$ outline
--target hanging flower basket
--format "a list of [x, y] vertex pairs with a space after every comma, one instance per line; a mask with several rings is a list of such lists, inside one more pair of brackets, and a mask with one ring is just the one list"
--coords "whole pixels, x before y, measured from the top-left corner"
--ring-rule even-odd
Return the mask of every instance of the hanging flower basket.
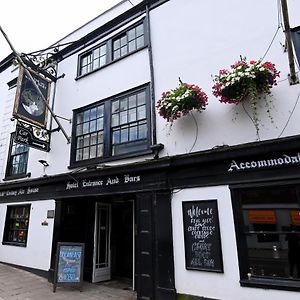
[[162, 93], [161, 99], [159, 99], [156, 106], [160, 115], [169, 122], [172, 122], [177, 119], [188, 114], [192, 110], [196, 110], [200, 111], [205, 110], [208, 100], [206, 93], [202, 89], [196, 85], [184, 83], [179, 79], [180, 83], [178, 88]]
[[[218, 98], [220, 102], [225, 103], [238, 104], [249, 98], [252, 111], [252, 120], [254, 124], [258, 135], [259, 125], [259, 120], [257, 114], [257, 101], [263, 96], [271, 93], [271, 88], [277, 84], [276, 80], [279, 75], [279, 73], [273, 63], [267, 61], [265, 62], [252, 60], [248, 62], [244, 59], [241, 60], [232, 65], [230, 70], [223, 69], [219, 71], [219, 75], [216, 75], [214, 79], [213, 94]], [[266, 104], [269, 108], [269, 103]]]

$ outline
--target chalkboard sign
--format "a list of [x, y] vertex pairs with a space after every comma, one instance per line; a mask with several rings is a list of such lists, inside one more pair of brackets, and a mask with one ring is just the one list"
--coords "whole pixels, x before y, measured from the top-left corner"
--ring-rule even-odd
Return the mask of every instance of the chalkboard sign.
[[84, 250], [84, 244], [80, 243], [63, 243], [59, 242], [57, 246], [56, 264], [55, 271], [53, 291], [54, 293], [56, 290], [56, 285], [70, 285], [82, 287], [83, 277]]
[[184, 241], [185, 239], [185, 255], [186, 269], [219, 272], [223, 272], [223, 265], [222, 256], [220, 235], [218, 213], [217, 200], [204, 200], [202, 201], [188, 201], [182, 203], [183, 209]]

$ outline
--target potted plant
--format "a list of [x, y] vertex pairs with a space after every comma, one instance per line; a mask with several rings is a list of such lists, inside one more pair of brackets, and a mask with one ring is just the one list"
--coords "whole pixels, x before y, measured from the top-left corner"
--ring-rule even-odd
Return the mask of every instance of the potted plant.
[[[218, 76], [217, 74], [214, 78], [213, 94], [218, 98], [221, 103], [239, 104], [248, 99], [250, 103], [252, 111], [252, 116], [251, 118], [255, 126], [257, 135], [258, 137], [259, 125], [259, 120], [257, 112], [257, 106], [258, 100], [262, 98], [262, 97], [271, 93], [271, 88], [277, 84], [276, 80], [279, 75], [279, 73], [273, 63], [267, 61], [265, 62], [252, 60], [247, 62], [245, 58], [241, 58], [241, 60], [232, 65], [230, 70], [224, 69], [220, 70]], [[264, 97], [266, 101], [267, 106], [270, 107], [267, 97]]]
[[205, 92], [197, 85], [184, 83], [179, 79], [179, 86], [175, 89], [162, 93], [161, 98], [157, 102], [156, 106], [160, 115], [169, 122], [172, 122], [177, 119], [188, 114], [192, 110], [196, 110], [200, 111], [205, 110], [206, 106], [208, 103], [208, 98]]

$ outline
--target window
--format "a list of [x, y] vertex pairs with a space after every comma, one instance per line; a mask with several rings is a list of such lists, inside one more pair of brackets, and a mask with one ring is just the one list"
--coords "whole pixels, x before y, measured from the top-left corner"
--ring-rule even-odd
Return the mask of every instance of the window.
[[294, 47], [298, 61], [299, 65], [300, 63], [300, 26], [297, 27], [292, 29], [291, 30], [292, 38], [294, 45]]
[[116, 60], [134, 52], [142, 48], [146, 45], [144, 22], [133, 26], [128, 29], [120, 34], [112, 38], [90, 50], [84, 53], [79, 56], [78, 71], [78, 76], [82, 76], [100, 68]]
[[233, 190], [233, 204], [235, 216], [235, 223], [237, 234], [237, 240], [239, 247], [239, 259], [241, 282], [251, 284], [266, 284], [273, 281], [273, 288], [276, 286], [285, 286], [286, 289], [289, 284], [300, 289], [300, 221], [299, 192], [297, 187], [273, 187], [269, 188], [242, 190]]
[[3, 244], [7, 244], [19, 246], [26, 246], [27, 241], [29, 221], [30, 209], [30, 205], [20, 205], [16, 206], [7, 206], [6, 220], [3, 238]]
[[107, 54], [107, 48], [106, 44], [105, 44], [96, 48], [80, 57], [80, 68], [79, 75], [83, 75], [99, 68], [105, 65], [106, 64]]
[[113, 40], [113, 60], [115, 60], [132, 52], [144, 46], [144, 28], [143, 24], [141, 24], [129, 30], [117, 38]]
[[16, 143], [14, 140], [15, 134], [12, 134], [11, 139], [10, 148], [7, 167], [6, 172], [6, 177], [19, 177], [23, 175], [25, 176], [27, 171], [27, 167], [29, 148], [28, 146]]
[[90, 106], [78, 110], [74, 112], [74, 131], [72, 145], [72, 154], [71, 163], [89, 160], [103, 160], [108, 158], [142, 152], [148, 150], [150, 146], [149, 109], [148, 100], [149, 96], [148, 87], [143, 87], [134, 90], [106, 100], [98, 102]]

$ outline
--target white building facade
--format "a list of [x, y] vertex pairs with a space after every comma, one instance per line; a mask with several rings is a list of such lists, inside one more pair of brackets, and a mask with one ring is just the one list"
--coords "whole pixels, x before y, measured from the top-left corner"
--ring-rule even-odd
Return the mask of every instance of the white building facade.
[[[17, 118], [13, 113], [19, 68], [13, 64], [13, 54], [0, 62], [1, 123], [0, 128], [0, 166], [2, 177], [0, 189], [0, 261], [47, 274], [53, 280], [57, 242], [85, 243], [84, 279], [93, 282], [105, 281], [117, 278], [129, 278], [138, 299], [273, 299], [298, 299], [300, 288], [300, 185], [299, 168], [300, 164], [299, 115], [300, 86], [297, 82], [300, 54], [299, 3], [295, 0], [288, 3], [289, 21], [291, 36], [285, 34], [287, 24], [284, 3], [267, 0], [256, 3], [249, 1], [215, 1], [152, 0], [148, 1], [123, 1], [61, 40], [49, 50], [55, 73], [47, 76], [51, 83], [49, 104], [70, 140], [65, 136], [49, 112], [47, 127], [51, 134], [50, 151], [44, 151], [15, 142]], [[213, 93], [214, 76], [238, 61], [243, 62], [253, 60], [274, 63], [280, 75], [270, 94], [258, 93], [254, 116], [248, 93], [240, 104], [221, 103]], [[177, 88], [180, 81], [201, 87], [208, 97], [207, 107], [201, 113], [195, 110], [169, 123], [158, 112], [157, 103], [163, 93]], [[33, 61], [33, 55], [22, 55], [25, 62]], [[293, 65], [296, 73], [293, 78]]]

